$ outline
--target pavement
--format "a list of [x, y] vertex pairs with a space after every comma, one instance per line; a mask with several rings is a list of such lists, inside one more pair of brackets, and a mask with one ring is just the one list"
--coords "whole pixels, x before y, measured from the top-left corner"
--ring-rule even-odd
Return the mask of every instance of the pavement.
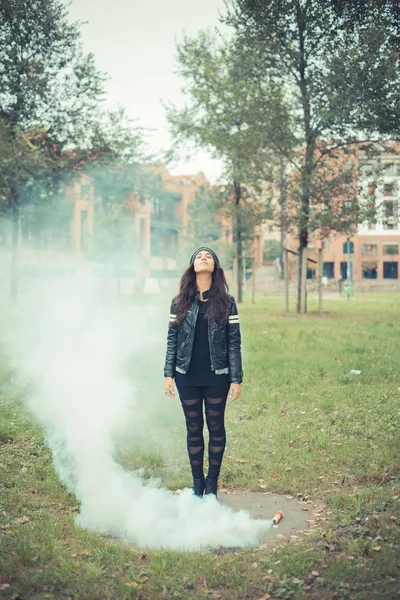
[[218, 500], [236, 511], [245, 510], [255, 519], [272, 519], [279, 510], [285, 514], [282, 519], [267, 532], [260, 543], [260, 549], [281, 545], [289, 542], [294, 543], [300, 542], [306, 536], [311, 534], [313, 529], [320, 525], [321, 514], [320, 510], [311, 500], [307, 500], [301, 497], [285, 496], [268, 492], [236, 492], [218, 491]]

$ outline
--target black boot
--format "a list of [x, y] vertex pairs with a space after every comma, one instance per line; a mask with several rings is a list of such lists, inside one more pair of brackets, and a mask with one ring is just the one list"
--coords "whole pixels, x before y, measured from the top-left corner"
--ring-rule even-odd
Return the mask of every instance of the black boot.
[[204, 493], [205, 485], [205, 479], [204, 474], [202, 477], [198, 478], [193, 478], [193, 492], [195, 496], [202, 497]]
[[216, 478], [210, 477], [208, 475], [205, 481], [205, 494], [212, 494], [216, 496], [217, 498], [217, 495], [218, 479]]

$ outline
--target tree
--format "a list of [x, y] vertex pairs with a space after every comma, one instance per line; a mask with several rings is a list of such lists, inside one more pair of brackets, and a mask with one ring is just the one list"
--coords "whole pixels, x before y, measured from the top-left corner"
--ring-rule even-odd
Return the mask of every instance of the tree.
[[119, 265], [126, 260], [127, 256], [132, 256], [134, 248], [132, 212], [132, 202], [142, 202], [149, 196], [151, 173], [141, 164], [149, 160], [145, 144], [143, 131], [127, 116], [124, 108], [103, 113], [93, 129], [88, 150], [79, 154], [82, 164], [82, 171], [89, 179], [94, 189], [95, 216], [93, 255], [102, 262], [111, 263], [116, 261]]
[[[396, 3], [391, 1], [363, 2], [349, 0], [325, 2], [323, 6], [318, 0], [234, 0], [225, 22], [232, 26], [243, 47], [263, 58], [263, 73], [258, 72], [258, 77], [278, 82], [285, 91], [286, 105], [290, 111], [292, 130], [297, 150], [293, 163], [296, 174], [294, 180], [298, 185], [298, 194], [294, 194], [290, 215], [295, 214], [294, 222], [299, 240], [298, 311], [303, 312], [307, 307], [301, 303], [305, 286], [305, 260], [310, 233], [322, 225], [331, 230], [351, 229], [361, 217], [354, 177], [357, 158], [357, 142], [376, 139], [383, 135], [399, 136], [400, 87], [398, 41], [399, 26], [394, 7]], [[287, 146], [275, 136], [273, 143], [280, 156], [287, 157]], [[341, 151], [355, 155], [344, 162]]]
[[[282, 102], [282, 89], [272, 81], [253, 77], [260, 67], [257, 54], [244, 52], [235, 40], [226, 42], [206, 32], [201, 32], [197, 38], [185, 38], [178, 48], [178, 71], [184, 81], [183, 91], [188, 101], [184, 109], [167, 106], [167, 116], [172, 128], [175, 144], [179, 146], [191, 141], [196, 147], [205, 147], [211, 151], [212, 155], [225, 161], [224, 178], [229, 183], [225, 188], [225, 207], [229, 207], [230, 216], [233, 220], [238, 273], [242, 273], [243, 243], [250, 233], [250, 227], [270, 216], [270, 205], [254, 199], [261, 197], [262, 181], [271, 176], [270, 164], [274, 159], [268, 140], [269, 136], [274, 134], [273, 120], [278, 116], [282, 124], [281, 139], [289, 148], [291, 143], [285, 128], [287, 114], [285, 106]], [[242, 301], [242, 278], [238, 277], [238, 302]]]
[[[15, 149], [19, 154], [19, 167], [17, 171], [11, 161], [3, 160], [1, 164], [1, 188], [8, 186], [6, 195], [13, 219], [13, 264], [11, 284], [12, 296], [17, 296], [17, 259], [19, 211], [22, 201], [29, 202], [32, 194], [24, 193], [32, 181], [38, 182], [39, 174], [31, 170], [31, 160], [45, 154], [52, 153], [51, 170], [54, 174], [55, 160], [60, 159], [59, 168], [65, 167], [67, 154], [61, 151], [79, 142], [81, 146], [89, 143], [89, 137], [98, 116], [99, 103], [103, 95], [103, 76], [95, 69], [93, 55], [84, 55], [81, 49], [79, 25], [68, 23], [66, 8], [57, 0], [0, 0], [0, 116], [7, 131], [6, 146]], [[28, 150], [21, 152], [25, 132], [36, 128], [42, 131], [42, 142], [34, 155]], [[44, 170], [49, 166], [49, 160], [44, 160], [41, 164]]]

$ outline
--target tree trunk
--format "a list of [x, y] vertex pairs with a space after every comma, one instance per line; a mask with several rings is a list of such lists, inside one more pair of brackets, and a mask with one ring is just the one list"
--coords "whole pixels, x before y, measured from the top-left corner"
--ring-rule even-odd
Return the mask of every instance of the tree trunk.
[[[307, 56], [305, 48], [306, 28], [306, 12], [307, 8], [302, 6], [300, 2], [297, 5], [297, 17], [299, 37], [299, 78], [298, 83], [301, 95], [303, 114], [303, 122], [305, 138], [305, 160], [301, 175], [301, 193], [299, 223], [298, 234], [299, 235], [298, 262], [299, 267], [298, 278], [297, 313], [307, 312], [306, 276], [307, 262], [305, 258], [307, 252], [309, 228], [310, 203], [312, 184], [312, 176], [314, 168], [315, 140], [315, 133], [312, 128], [311, 123], [311, 107], [306, 73], [307, 65]], [[302, 297], [304, 302], [302, 307]]]
[[303, 248], [301, 254], [299, 252], [299, 267], [300, 275], [299, 279], [300, 283], [300, 300], [298, 313], [305, 314], [307, 311], [307, 247]]
[[284, 280], [285, 276], [284, 270], [285, 266], [286, 240], [286, 225], [285, 212], [287, 200], [287, 184], [285, 172], [286, 166], [286, 162], [281, 159], [280, 164], [280, 196], [279, 200], [280, 208], [280, 242], [281, 246], [280, 265], [280, 278]]
[[237, 302], [242, 304], [243, 298], [243, 238], [241, 218], [240, 208], [241, 192], [241, 186], [239, 182], [234, 182], [235, 199], [236, 213], [236, 230], [235, 234], [236, 246], [237, 268], [237, 277], [238, 281], [237, 290]]
[[18, 257], [19, 221], [19, 208], [16, 199], [13, 193], [12, 216], [12, 234], [11, 257], [10, 282], [10, 289], [11, 299], [13, 303], [16, 303], [18, 298]]
[[284, 265], [283, 269], [284, 273], [284, 294], [285, 312], [288, 313], [289, 311], [289, 265], [288, 252], [286, 248], [284, 250]]
[[318, 251], [318, 278], [319, 300], [319, 313], [322, 314], [323, 312], [323, 250], [321, 247]]

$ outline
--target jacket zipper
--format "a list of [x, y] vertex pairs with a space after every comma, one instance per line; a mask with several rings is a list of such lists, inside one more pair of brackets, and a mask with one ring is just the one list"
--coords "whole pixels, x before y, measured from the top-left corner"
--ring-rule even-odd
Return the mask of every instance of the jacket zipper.
[[212, 346], [210, 336], [211, 323], [208, 320], [208, 339], [210, 355], [211, 363], [211, 369], [213, 372], [214, 368], [213, 363]]

